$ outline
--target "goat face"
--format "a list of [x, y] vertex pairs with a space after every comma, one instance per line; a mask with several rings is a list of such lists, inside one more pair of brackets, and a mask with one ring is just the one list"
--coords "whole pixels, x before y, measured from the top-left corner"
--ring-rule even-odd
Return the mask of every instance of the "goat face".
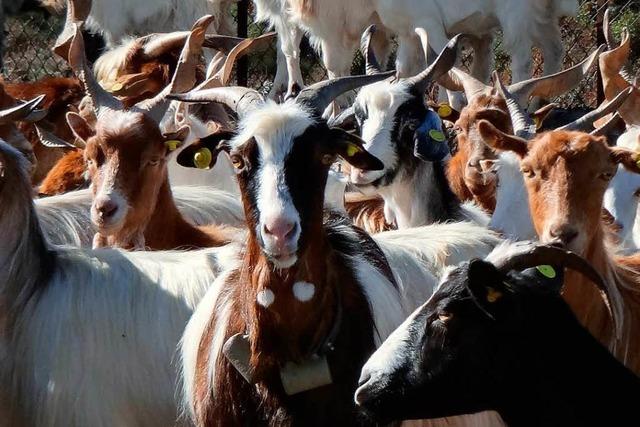
[[638, 154], [626, 149], [608, 146], [605, 137], [598, 137], [579, 132], [555, 131], [542, 134], [529, 142], [519, 138], [502, 133], [486, 121], [482, 121], [479, 126], [479, 130], [486, 142], [494, 148], [513, 151], [520, 156], [521, 169], [525, 179], [534, 226], [541, 242], [551, 243], [563, 246], [579, 254], [585, 254], [596, 239], [603, 239], [595, 233], [601, 229], [600, 224], [604, 193], [616, 172], [619, 164], [636, 173], [640, 173], [640, 167], [636, 163]]
[[179, 163], [188, 166], [182, 159], [192, 158], [194, 152], [204, 146], [212, 151], [214, 160], [221, 149], [227, 151], [236, 170], [239, 185], [242, 195], [246, 218], [251, 236], [256, 240], [262, 251], [276, 268], [283, 269], [292, 267], [306, 248], [321, 231], [323, 214], [324, 190], [330, 167], [339, 155], [353, 165], [365, 169], [382, 169], [382, 163], [364, 150], [360, 140], [339, 129], [331, 129], [322, 121], [313, 117], [307, 110], [291, 100], [279, 105], [268, 100], [264, 105], [243, 117], [237, 134], [228, 142], [217, 140], [207, 147], [208, 142], [216, 138], [205, 138], [182, 151], [178, 159]]
[[160, 187], [166, 179], [166, 158], [168, 150], [165, 144], [166, 139], [160, 132], [156, 123], [141, 112], [110, 111], [101, 116], [97, 123], [95, 132], [78, 116], [71, 116], [70, 124], [76, 135], [86, 142], [85, 158], [94, 198], [91, 210], [91, 219], [103, 234], [114, 234], [126, 226], [140, 226], [137, 222], [147, 220], [155, 208], [155, 204]]
[[[409, 176], [422, 160], [440, 160], [448, 154], [448, 148], [445, 141], [432, 141], [428, 135], [429, 130], [443, 131], [442, 122], [433, 111], [426, 108], [421, 95], [413, 93], [407, 82], [393, 82], [383, 81], [362, 88], [355, 101], [354, 112], [367, 150], [383, 162], [384, 169], [377, 171], [366, 171], [353, 167], [350, 172], [350, 182], [364, 190], [381, 188], [389, 185], [398, 178]], [[422, 131], [423, 124], [427, 124], [429, 129]]]

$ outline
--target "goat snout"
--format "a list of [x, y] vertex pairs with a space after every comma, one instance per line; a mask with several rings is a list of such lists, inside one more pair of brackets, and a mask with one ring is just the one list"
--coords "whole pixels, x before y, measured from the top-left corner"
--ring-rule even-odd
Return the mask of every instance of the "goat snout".
[[98, 215], [103, 219], [109, 219], [114, 216], [117, 211], [118, 206], [114, 200], [107, 198], [97, 198], [95, 204]]
[[355, 185], [367, 185], [372, 183], [383, 176], [384, 176], [384, 170], [380, 171], [367, 171], [355, 168], [351, 168], [350, 175], [350, 182]]
[[263, 224], [263, 230], [264, 234], [275, 240], [279, 242], [286, 242], [293, 234], [297, 225], [294, 221], [279, 218], [273, 221]]
[[126, 214], [127, 208], [126, 201], [117, 193], [112, 194], [98, 195], [94, 200], [91, 211], [91, 216], [93, 223], [103, 231], [117, 227], [124, 218]]
[[549, 233], [551, 237], [566, 246], [573, 242], [578, 235], [578, 231], [570, 225], [566, 224], [560, 225], [555, 225], [551, 227]]
[[260, 233], [265, 251], [279, 268], [287, 268], [292, 266], [298, 260], [296, 255], [298, 239], [300, 235], [300, 225], [298, 221], [283, 217], [279, 217], [262, 222]]

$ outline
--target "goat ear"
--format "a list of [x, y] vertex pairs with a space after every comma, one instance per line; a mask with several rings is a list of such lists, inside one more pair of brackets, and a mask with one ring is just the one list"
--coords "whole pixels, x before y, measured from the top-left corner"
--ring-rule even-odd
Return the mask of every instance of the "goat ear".
[[339, 128], [330, 128], [329, 143], [331, 154], [338, 155], [351, 165], [362, 170], [380, 170], [384, 169], [384, 163], [364, 149], [364, 143], [360, 138], [345, 131]]
[[229, 152], [230, 148], [228, 142], [235, 134], [230, 131], [221, 131], [200, 139], [185, 148], [178, 154], [177, 159], [178, 164], [185, 167], [203, 169], [211, 169], [215, 164], [218, 154], [222, 151]]
[[615, 163], [623, 165], [626, 169], [632, 172], [640, 174], [640, 155], [636, 152], [623, 148], [619, 147], [611, 147], [610, 150], [612, 159]]
[[506, 134], [498, 129], [492, 124], [486, 120], [480, 120], [477, 127], [478, 131], [486, 144], [497, 150], [507, 151], [511, 151], [515, 153], [520, 157], [525, 157], [528, 151], [528, 145], [526, 140], [513, 135]]
[[468, 275], [468, 288], [472, 296], [476, 302], [482, 309], [493, 317], [496, 312], [496, 306], [506, 294], [507, 290], [504, 284], [504, 277], [493, 264], [479, 259], [470, 260]]
[[82, 141], [86, 145], [89, 138], [96, 134], [95, 132], [82, 116], [74, 112], [69, 112], [66, 116], [67, 123], [72, 131], [75, 137]]
[[450, 152], [446, 137], [443, 128], [442, 120], [435, 112], [429, 109], [427, 112], [422, 124], [414, 131], [414, 156], [424, 161], [442, 161]]

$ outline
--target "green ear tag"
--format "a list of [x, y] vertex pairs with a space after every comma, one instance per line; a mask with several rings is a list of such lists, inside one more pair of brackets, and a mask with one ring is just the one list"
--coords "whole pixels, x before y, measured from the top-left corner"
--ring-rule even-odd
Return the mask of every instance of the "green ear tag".
[[210, 167], [213, 157], [211, 151], [205, 147], [201, 147], [194, 155], [194, 164], [197, 168], [202, 169], [207, 169]]
[[549, 265], [541, 265], [536, 267], [537, 270], [544, 276], [549, 279], [553, 279], [556, 277], [556, 273], [553, 267]]
[[352, 157], [353, 156], [357, 153], [361, 151], [360, 147], [354, 144], [349, 144], [347, 147], [347, 153], [346, 153], [348, 157]]
[[432, 139], [437, 142], [444, 142], [446, 138], [445, 137], [444, 133], [436, 129], [432, 129], [429, 131], [429, 135], [431, 138]]
[[166, 142], [165, 140], [165, 145], [169, 151], [175, 151], [181, 143], [181, 141], [177, 140], [167, 140]]
[[636, 161], [636, 165], [640, 170], [640, 156]]
[[447, 104], [442, 103], [444, 104], [440, 104], [438, 108], [437, 113], [439, 117], [444, 118], [449, 117], [452, 113], [452, 108]]

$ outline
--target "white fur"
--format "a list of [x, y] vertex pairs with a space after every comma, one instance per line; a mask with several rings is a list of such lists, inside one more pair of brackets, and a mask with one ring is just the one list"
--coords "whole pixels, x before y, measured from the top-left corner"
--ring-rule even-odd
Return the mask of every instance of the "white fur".
[[257, 293], [256, 300], [258, 304], [265, 308], [267, 308], [275, 302], [275, 296], [274, 292], [270, 289], [267, 288], [262, 290]]
[[[634, 253], [640, 246], [640, 216], [637, 215], [638, 211], [638, 197], [637, 193], [640, 188], [640, 175], [626, 170], [623, 166], [618, 166], [618, 170], [605, 193], [603, 205], [613, 216], [618, 224], [622, 226], [619, 236], [621, 240], [621, 248], [628, 253]], [[640, 147], [640, 126], [631, 126], [625, 133], [618, 138], [617, 146], [637, 151]]]
[[496, 162], [498, 185], [496, 192], [496, 207], [489, 224], [490, 228], [503, 234], [506, 238], [516, 240], [537, 240], [537, 236], [530, 213], [528, 196], [520, 166], [519, 160], [515, 154], [510, 152], [501, 152]]
[[315, 285], [308, 282], [301, 281], [294, 283], [292, 290], [295, 297], [298, 301], [303, 302], [308, 302], [314, 297], [315, 293]]
[[[48, 241], [52, 244], [91, 247], [91, 241], [96, 231], [90, 219], [90, 208], [92, 201], [92, 196], [90, 190], [80, 190], [61, 195], [35, 200], [36, 211]], [[171, 189], [177, 206], [186, 219], [197, 225], [218, 224], [240, 227], [245, 224], [243, 208], [237, 196], [215, 189], [204, 187], [179, 186]]]

